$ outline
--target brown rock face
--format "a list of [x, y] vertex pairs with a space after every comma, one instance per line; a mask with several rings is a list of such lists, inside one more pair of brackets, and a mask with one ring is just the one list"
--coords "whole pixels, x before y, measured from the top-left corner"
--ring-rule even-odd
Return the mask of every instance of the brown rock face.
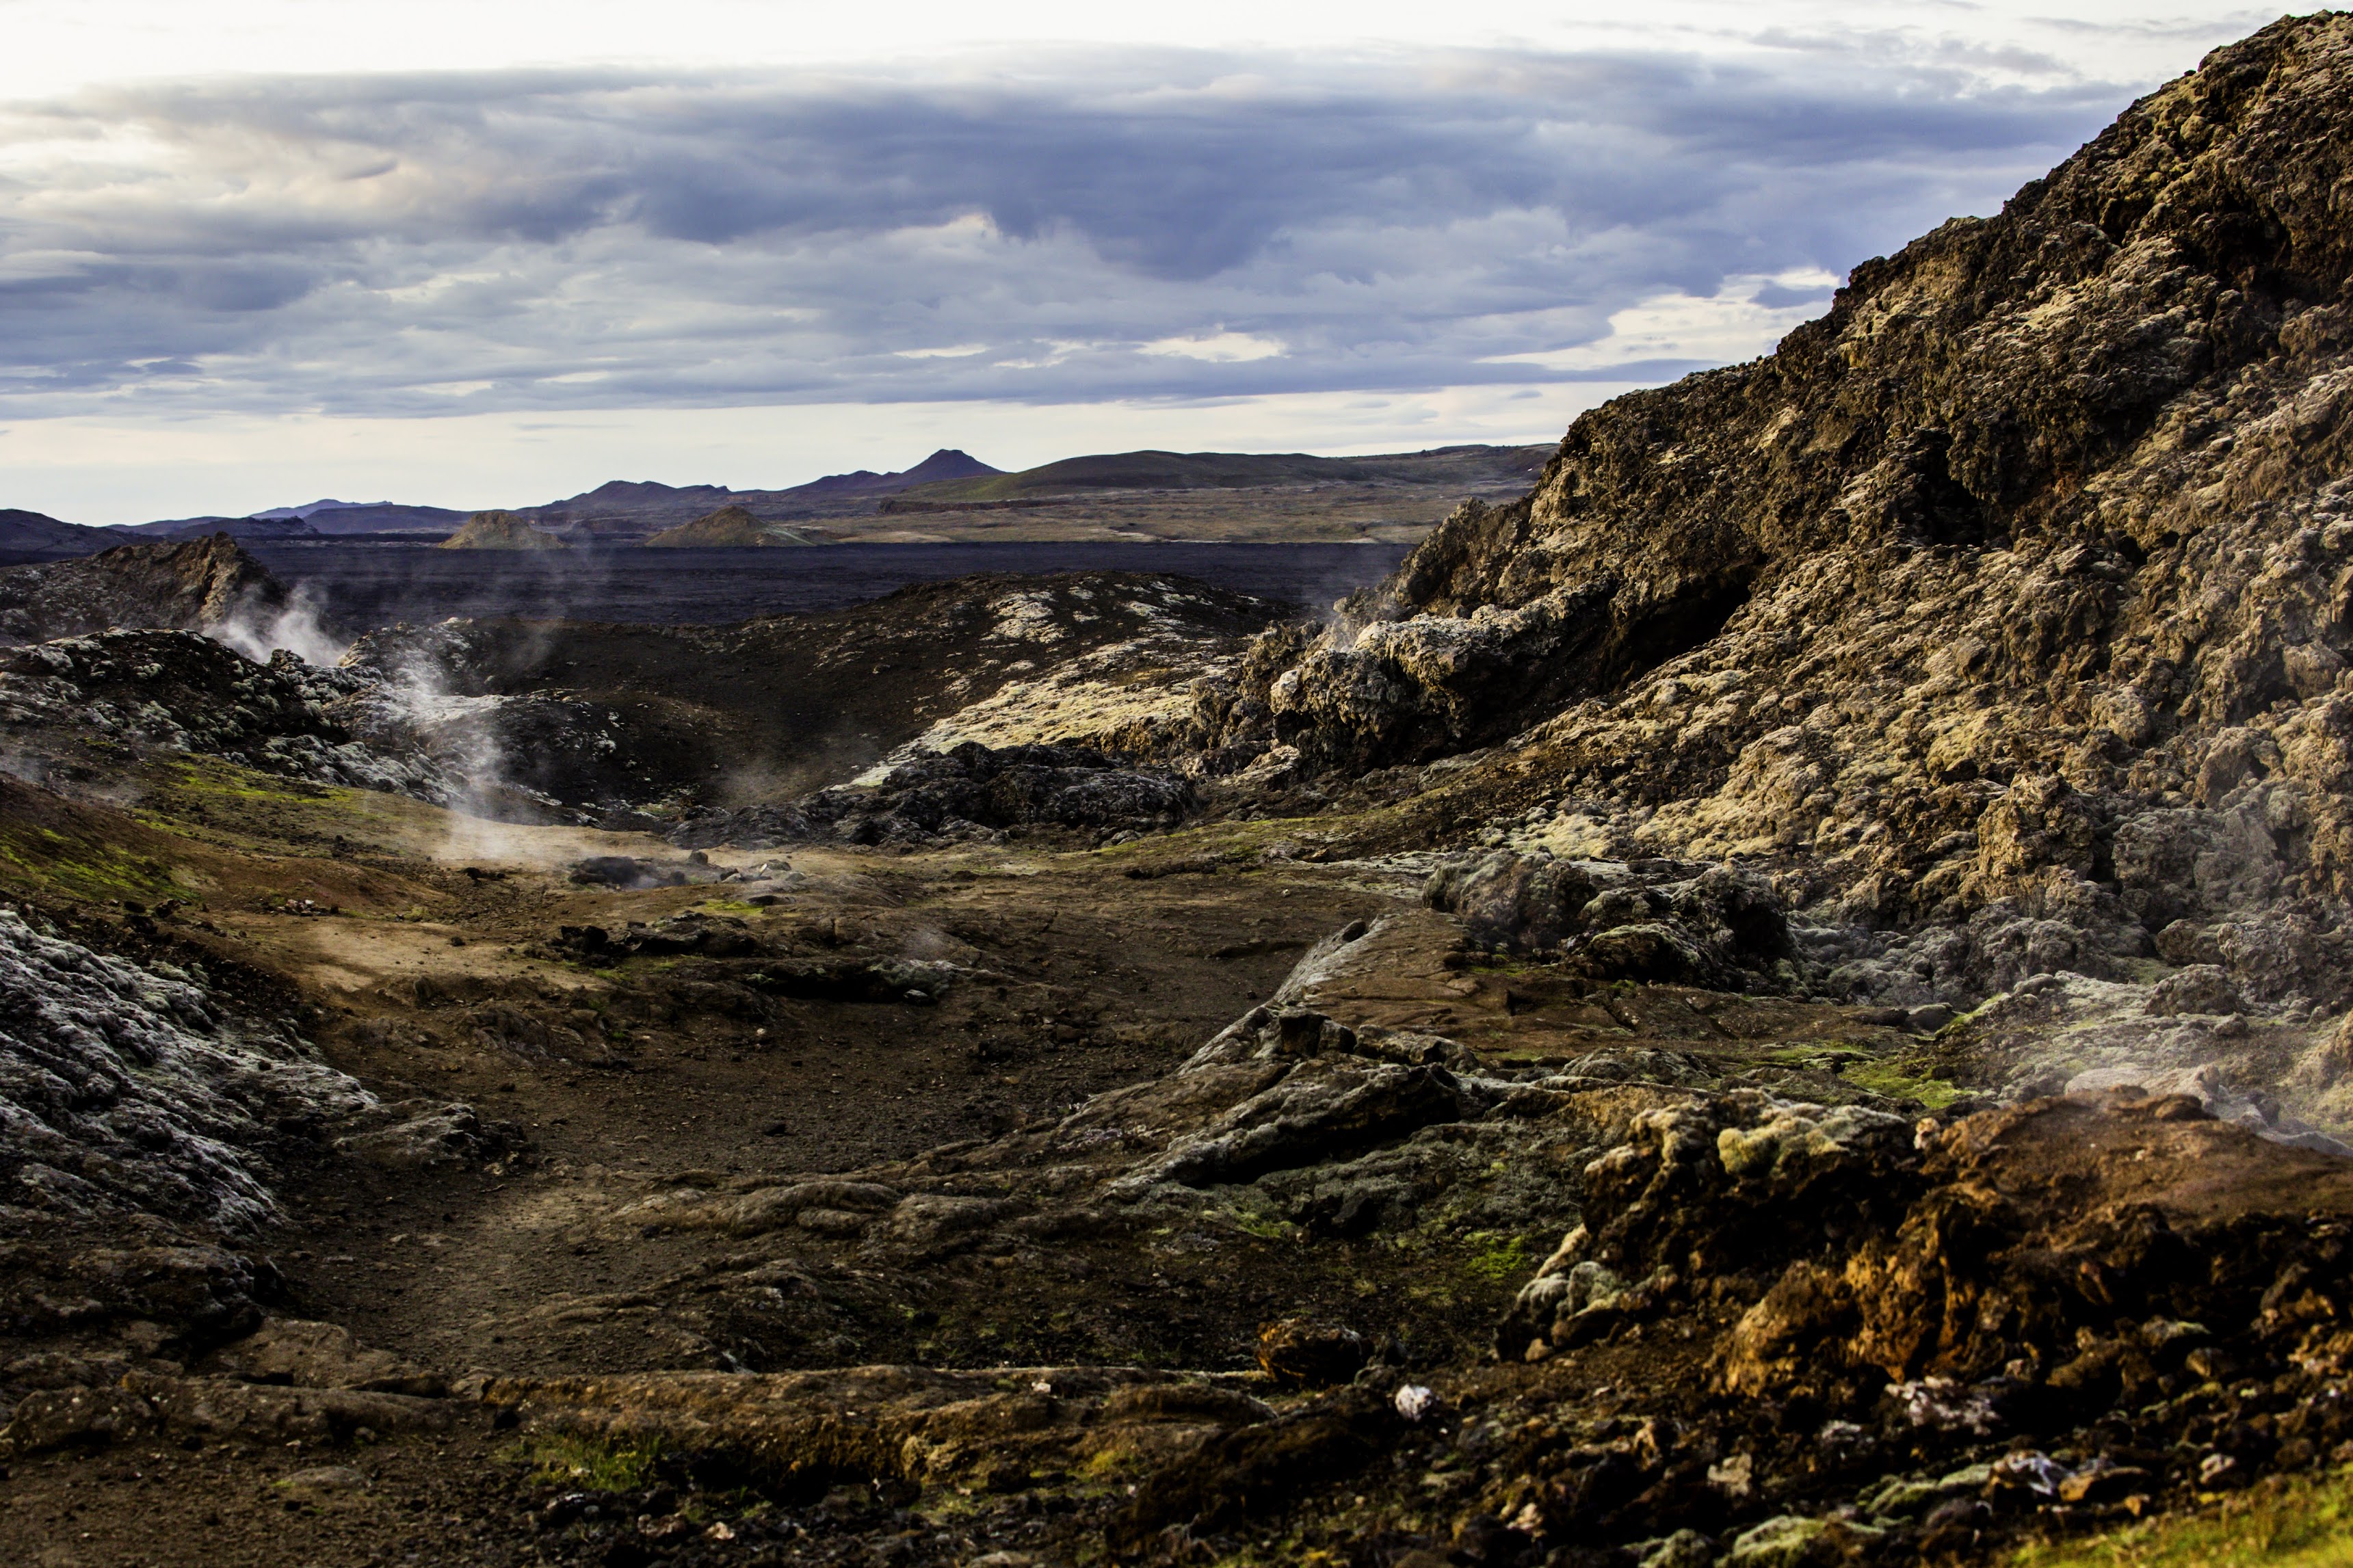
[[[2337, 1363], [2353, 1342], [2339, 1327], [2348, 1170], [2341, 1158], [2269, 1149], [2209, 1119], [2192, 1098], [2172, 1096], [2037, 1101], [1923, 1134], [1925, 1191], [1891, 1235], [1869, 1236], [1850, 1252], [1794, 1264], [1722, 1342], [1717, 1374], [1727, 1391], [1753, 1394], [1857, 1378], [1864, 1387], [1937, 1377], [1959, 1384], [2031, 1378], [2049, 1396], [2089, 1405], [2155, 1393], [2159, 1377], [2199, 1344], [2229, 1344], [2233, 1363]], [[2307, 1293], [2327, 1307], [2281, 1310]]]
[[1315, 1387], [1345, 1383], [1369, 1361], [1370, 1348], [1359, 1334], [1344, 1327], [1287, 1318], [1264, 1327], [1258, 1337], [1258, 1359], [1261, 1369], [1280, 1386]]
[[241, 617], [259, 620], [285, 608], [285, 589], [225, 532], [186, 542], [125, 544], [86, 558], [0, 570], [0, 637], [12, 646], [118, 628], [209, 630]]
[[[1460, 740], [1485, 739], [1711, 640], [1735, 612], [1799, 587], [1818, 609], [1834, 610], [1855, 567], [1883, 578], [1927, 556], [1938, 579], [1978, 585], [1985, 599], [1946, 642], [1884, 635], [1873, 639], [1926, 665], [1941, 649], [1957, 674], [2043, 689], [2063, 709], [2072, 681], [2121, 689], [2159, 657], [2177, 668], [2148, 698], [2153, 718], [2225, 722], [2286, 695], [2329, 690], [2343, 662], [2327, 615], [2166, 616], [2148, 589], [2232, 552], [2248, 509], [2309, 495], [2341, 469], [2348, 248], [2332, 193], [2353, 152], [2345, 89], [2353, 21], [2327, 18], [2271, 27], [2141, 102], [2047, 179], [2026, 186], [1993, 220], [1956, 219], [1894, 256], [1859, 266], [1829, 315], [1793, 332], [1772, 357], [1618, 400], [1579, 419], [1526, 503], [1460, 511], [1356, 610], [1386, 639], [1418, 633], [1381, 658], [1432, 698], [1462, 689], [1514, 643], [1556, 643], [1538, 687], [1469, 711]], [[1499, 637], [1472, 638], [1483, 658], [1443, 651], [1417, 616], [1477, 623], [1482, 612]], [[2117, 651], [2120, 635], [2175, 619], [2197, 646]], [[1877, 594], [1835, 619], [1869, 626], [1885, 608]], [[2150, 722], [2120, 713], [2097, 721], [2120, 737]], [[2264, 565], [2291, 571], [2316, 539]], [[1296, 733], [1314, 729], [1314, 708], [1293, 705]], [[2282, 543], [2298, 536], [2281, 518], [2263, 531]], [[2202, 679], [2180, 667], [2213, 648]]]
[[1398, 841], [1445, 844], [1501, 819], [1509, 847], [1609, 842], [1612, 857], [1761, 862], [1780, 871], [1798, 921], [1874, 931], [1965, 931], [1902, 982], [1855, 971], [1852, 993], [1909, 1004], [1972, 1001], [2042, 971], [2118, 977], [2169, 922], [2277, 928], [2231, 976], [2254, 1000], [2346, 1004], [2333, 940], [2353, 890], [2353, 700], [2337, 689], [2352, 649], [2353, 524], [2340, 493], [2353, 468], [2353, 243], [2341, 209], [2353, 169], [2353, 17], [2326, 16], [2274, 25], [2150, 96], [1995, 217], [1955, 219], [1892, 257], [1860, 265], [1827, 315], [1793, 331], [1772, 356], [1619, 399], [1579, 418], [1531, 495], [1510, 507], [1464, 506], [1332, 629], [1280, 642], [1201, 700], [1196, 714], [1210, 747], [1295, 748], [1297, 772], [1324, 790], [1364, 773], [1497, 746], [1430, 791]]

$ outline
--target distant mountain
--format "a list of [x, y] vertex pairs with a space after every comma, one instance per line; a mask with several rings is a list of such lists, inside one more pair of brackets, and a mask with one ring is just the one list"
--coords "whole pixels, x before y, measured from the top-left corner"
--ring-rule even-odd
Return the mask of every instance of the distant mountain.
[[455, 509], [384, 502], [340, 506], [310, 512], [306, 520], [315, 532], [324, 535], [346, 535], [374, 533], [445, 533], [460, 525], [470, 513]]
[[586, 514], [684, 504], [723, 504], [733, 492], [721, 485], [672, 486], [654, 481], [626, 481], [615, 479], [575, 496], [534, 506], [516, 509], [518, 515], [532, 514], [545, 516], [560, 513]]
[[106, 530], [111, 535], [133, 535], [185, 541], [206, 537], [223, 531], [240, 541], [318, 537], [318, 530], [300, 517], [282, 514], [243, 518], [206, 517], [164, 521]]
[[391, 502], [354, 503], [329, 499], [323, 499], [302, 506], [273, 509], [251, 514], [254, 519], [262, 520], [308, 519], [320, 512], [395, 505]]
[[909, 470], [879, 474], [865, 470], [825, 477], [797, 487], [769, 493], [780, 497], [830, 495], [855, 493], [886, 493], [907, 489], [920, 485], [995, 476], [1003, 472], [957, 449], [940, 449]]
[[866, 499], [899, 493], [923, 485], [989, 479], [1001, 472], [959, 450], [941, 449], [908, 470], [887, 473], [862, 470], [827, 476], [798, 486], [775, 490], [736, 490], [712, 485], [674, 487], [649, 481], [610, 481], [578, 496], [517, 511], [534, 525], [567, 536], [623, 542], [691, 524], [726, 506], [740, 508], [762, 522], [798, 520], [857, 510]]
[[35, 552], [61, 553], [86, 552], [125, 542], [121, 531], [71, 524], [37, 512], [11, 509], [0, 509], [0, 552], [22, 554]]
[[1301, 454], [1177, 453], [1155, 449], [1068, 458], [1024, 471], [928, 484], [906, 492], [911, 500], [925, 501], [1000, 501], [1043, 495], [1109, 490], [1196, 490], [1346, 483], [1443, 487], [1463, 483], [1534, 482], [1556, 449], [1555, 444], [1520, 447], [1458, 446], [1416, 453], [1336, 458]]
[[226, 531], [241, 540], [269, 540], [368, 533], [427, 532], [444, 535], [463, 522], [468, 513], [448, 509], [385, 503], [317, 503], [306, 508], [280, 508], [242, 518], [205, 517], [166, 520], [109, 530], [109, 533], [183, 539]]
[[679, 548], [726, 548], [801, 546], [825, 542], [781, 524], [764, 522], [742, 506], [731, 504], [692, 521], [658, 532], [643, 542], [647, 547]]
[[[1538, 479], [1556, 447], [1454, 446], [1420, 452], [1357, 457], [1146, 450], [1071, 458], [1018, 472], [1001, 471], [959, 449], [943, 447], [904, 471], [837, 473], [784, 489], [735, 490], [722, 485], [611, 480], [571, 497], [504, 512], [522, 528], [567, 543], [628, 546], [645, 542], [723, 547], [859, 537], [856, 523], [844, 534], [835, 520], [871, 519], [883, 512], [929, 513], [1075, 505], [1100, 512], [1103, 498], [1124, 493], [1137, 504], [1155, 508], [1155, 494], [1277, 489], [1317, 492], [1353, 521], [1317, 524], [1334, 529], [1425, 526], [1456, 499], [1523, 491]], [[63, 553], [101, 548], [128, 535], [183, 539], [225, 531], [239, 540], [264, 542], [365, 534], [422, 534], [441, 542], [486, 514], [389, 501], [354, 502], [327, 498], [237, 518], [183, 518], [106, 530], [83, 530], [31, 513], [0, 513], [0, 552]], [[1212, 538], [1229, 523], [1209, 519]], [[5, 522], [26, 519], [31, 534]]]
[[649, 533], [693, 521], [738, 498], [725, 487], [707, 485], [674, 487], [655, 482], [613, 480], [575, 496], [541, 505], [515, 509], [514, 515], [536, 527], [566, 538], [631, 543]]

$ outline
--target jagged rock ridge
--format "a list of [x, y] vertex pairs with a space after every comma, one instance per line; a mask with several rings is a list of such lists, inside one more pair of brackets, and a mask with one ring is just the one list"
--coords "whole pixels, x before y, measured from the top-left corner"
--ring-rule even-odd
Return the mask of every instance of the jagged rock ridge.
[[1859, 266], [1828, 315], [1794, 331], [1773, 356], [1619, 399], [1579, 418], [1531, 496], [1512, 507], [1465, 506], [1330, 629], [1277, 636], [1196, 706], [1199, 737], [1224, 754], [1267, 752], [1323, 780], [1500, 745], [1424, 800], [1408, 832], [1499, 817], [1494, 839], [1531, 854], [1736, 858], [1770, 871], [1803, 925], [1828, 932], [1816, 950], [1852, 994], [1967, 1004], [2042, 972], [2118, 977], [2141, 960], [2220, 964], [2247, 997], [2296, 1014], [2348, 1001], [2337, 934], [2353, 886], [2353, 700], [2337, 689], [2353, 642], [2343, 588], [2353, 563], [2348, 451], [2353, 441], [2353, 252], [2344, 215], [2353, 159], [2353, 19], [2329, 16], [2271, 26], [2151, 96], [1993, 219], [1956, 219], [1893, 257]]
[[282, 612], [288, 604], [285, 589], [224, 532], [186, 542], [123, 544], [86, 558], [0, 571], [0, 637], [11, 646], [129, 626], [213, 631], [240, 621], [259, 621]]

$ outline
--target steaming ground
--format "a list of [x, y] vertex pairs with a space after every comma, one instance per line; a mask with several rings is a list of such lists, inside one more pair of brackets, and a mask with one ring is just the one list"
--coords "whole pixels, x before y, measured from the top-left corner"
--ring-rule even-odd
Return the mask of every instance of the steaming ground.
[[[1510, 805], [1525, 789], [1510, 748], [1335, 778], [1264, 739], [1204, 745], [1320, 627], [1208, 585], [1134, 574], [961, 579], [829, 614], [717, 628], [465, 619], [368, 634], [324, 668], [297, 655], [317, 620], [233, 550], [206, 542], [111, 565], [190, 629], [88, 631], [0, 653], [0, 888], [22, 914], [0, 921], [0, 1245], [9, 1295], [5, 1550], [92, 1562], [380, 1563], [1084, 1562], [1324, 1543], [1501, 1542], [1479, 1562], [1522, 1563], [1557, 1514], [1602, 1521], [1624, 1563], [1699, 1520], [1723, 1542], [1804, 1518], [1810, 1541], [1965, 1551], [1983, 1530], [2065, 1525], [2041, 1502], [1939, 1517], [1934, 1487], [2052, 1427], [2036, 1455], [2115, 1519], [2353, 1432], [2332, 1401], [2332, 1316], [2260, 1304], [2325, 1272], [2347, 1186], [2334, 1019], [2302, 1004], [2247, 1009], [2218, 964], [2123, 974], [2042, 973], [1989, 997], [1864, 931], [1795, 919], [1772, 882], [1737, 866], [1622, 856], [1603, 826]], [[2012, 1194], [1959, 1290], [2042, 1294], [2052, 1247], [2134, 1315], [2076, 1302], [1873, 1380], [1836, 1336], [1913, 1333], [1866, 1320], [1884, 1239], [1991, 1191]], [[2109, 1407], [2019, 1392], [2079, 1384], [2089, 1356], [2147, 1428], [2093, 1430]], [[1814, 1289], [1810, 1247], [1852, 1245], [1863, 1305]], [[1649, 1489], [1545, 1491], [1619, 1453]], [[2117, 1213], [2156, 1215], [2182, 1258], [2100, 1228]], [[1454, 811], [1480, 846], [1429, 847], [1430, 810]], [[2264, 1392], [2206, 1394], [2218, 1371], [2269, 1368]], [[1944, 1180], [1946, 1146], [1993, 1163]], [[2090, 1213], [2089, 1238], [2037, 1239]]]
[[[1694, 1117], [1699, 1148], [1797, 1139], [1825, 1173], [1769, 1201], [1810, 1234], [1856, 1235], [1844, 1193], [1915, 1191], [1912, 1137], [1994, 1102], [2163, 1107], [2241, 1141], [2216, 1148], [2137, 1143], [2136, 1193], [2175, 1206], [2194, 1247], [2215, 1160], [2330, 1204], [2338, 1122], [2313, 1068], [2334, 1050], [2327, 1017], [2221, 1014], [2187, 980], [2042, 976], [1932, 1040], [1950, 1005], [1856, 1005], [1820, 987], [1840, 932], [1789, 923], [1768, 888], [1731, 869], [1658, 860], [1554, 859], [1522, 829], [1472, 853], [1395, 847], [1413, 802], [1518, 787], [1482, 759], [1320, 782], [1262, 744], [1176, 757], [1250, 679], [1273, 605], [1179, 580], [1130, 575], [969, 578], [827, 615], [720, 629], [483, 620], [375, 632], [336, 654], [303, 600], [251, 584], [244, 558], [207, 548], [118, 567], [173, 584], [196, 629], [72, 635], [0, 656], [0, 1005], [55, 1034], [4, 1082], [13, 1418], [0, 1549], [83, 1563], [228, 1563], [520, 1562], [1086, 1562], [1101, 1546], [1182, 1561], [1192, 1531], [1289, 1530], [1266, 1489], [1292, 1443], [1339, 1487], [1312, 1504], [1324, 1540], [1454, 1540], [1493, 1510], [1376, 1458], [1420, 1451], [1425, 1403], [1470, 1436], [1574, 1400], [1609, 1439], [1630, 1388], [1659, 1388], [1702, 1475], [1734, 1453], [1693, 1337], [1751, 1332], [1772, 1272], [1727, 1258], [1654, 1338], [1619, 1265], [1579, 1255], [1618, 1167]], [[932, 1433], [889, 1460], [789, 1433], [811, 1400]], [[1964, 1413], [1872, 1465], [1955, 1468], [1998, 1436]], [[1707, 1480], [1656, 1507], [1738, 1536], [1763, 1507]], [[1775, 1402], [1773, 1421], [1817, 1426], [1836, 1389]], [[1545, 926], [1608, 907], [1627, 921], [1587, 939]]]

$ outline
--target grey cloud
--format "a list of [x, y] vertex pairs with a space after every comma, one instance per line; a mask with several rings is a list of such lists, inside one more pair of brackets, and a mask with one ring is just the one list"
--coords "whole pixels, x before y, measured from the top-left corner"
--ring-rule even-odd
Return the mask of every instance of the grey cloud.
[[[2108, 84], [1996, 89], [1962, 68], [1850, 39], [1736, 68], [1663, 55], [1455, 56], [1409, 62], [1125, 51], [1032, 62], [1019, 74], [646, 76], [517, 73], [194, 85], [0, 108], [0, 135], [35, 172], [0, 188], [0, 412], [63, 413], [79, 399], [370, 413], [806, 400], [1191, 396], [1531, 381], [1573, 374], [1484, 361], [1600, 337], [1612, 312], [1666, 290], [1711, 295], [1727, 277], [1847, 267], [1957, 210], [1985, 210], [2111, 116], [2126, 92]], [[1278, 342], [1279, 355], [1164, 351], [1224, 332]], [[1820, 296], [1767, 289], [1767, 308]]]

